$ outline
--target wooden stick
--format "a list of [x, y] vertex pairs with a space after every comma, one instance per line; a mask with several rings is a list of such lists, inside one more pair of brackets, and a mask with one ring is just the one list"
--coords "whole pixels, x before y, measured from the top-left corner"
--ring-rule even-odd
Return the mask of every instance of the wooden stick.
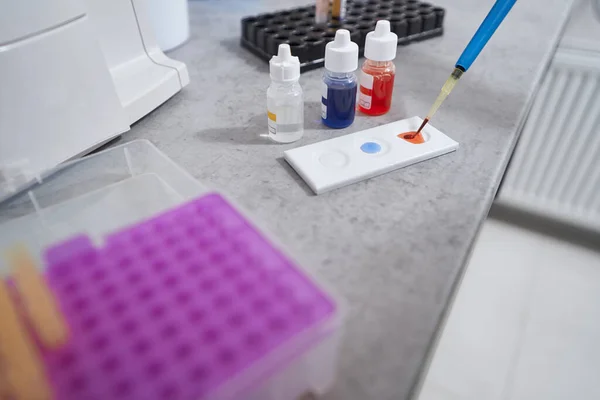
[[11, 398], [15, 400], [50, 400], [52, 396], [48, 382], [44, 374], [44, 369], [39, 356], [23, 322], [19, 317], [19, 314], [5, 282], [0, 279], [0, 337], [0, 356], [2, 360], [4, 376], [2, 380], [6, 383]]
[[8, 254], [9, 262], [12, 266], [12, 275], [28, 318], [39, 339], [43, 346], [52, 349], [59, 347], [67, 341], [68, 335], [68, 328], [63, 316], [58, 307], [54, 296], [47, 285], [43, 277], [37, 269], [33, 260], [24, 247], [19, 246], [12, 250]]

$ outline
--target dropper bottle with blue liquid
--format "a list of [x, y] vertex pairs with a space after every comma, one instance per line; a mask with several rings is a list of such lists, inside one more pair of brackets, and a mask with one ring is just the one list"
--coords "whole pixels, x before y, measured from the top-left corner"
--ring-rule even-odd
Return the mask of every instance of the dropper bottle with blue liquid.
[[323, 76], [322, 93], [322, 122], [327, 126], [333, 128], [344, 128], [349, 126], [354, 122], [355, 114], [357, 90], [357, 77], [354, 73], [358, 67], [358, 45], [350, 40], [350, 31], [340, 28], [336, 33], [334, 40], [326, 45], [325, 56], [325, 71]]

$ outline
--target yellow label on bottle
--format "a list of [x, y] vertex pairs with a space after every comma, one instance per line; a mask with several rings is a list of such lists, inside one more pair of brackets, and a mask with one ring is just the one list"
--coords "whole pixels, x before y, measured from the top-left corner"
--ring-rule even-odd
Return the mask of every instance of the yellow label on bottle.
[[273, 135], [277, 135], [277, 131], [276, 114], [271, 112], [272, 111], [267, 110], [268, 116], [268, 124], [269, 134]]

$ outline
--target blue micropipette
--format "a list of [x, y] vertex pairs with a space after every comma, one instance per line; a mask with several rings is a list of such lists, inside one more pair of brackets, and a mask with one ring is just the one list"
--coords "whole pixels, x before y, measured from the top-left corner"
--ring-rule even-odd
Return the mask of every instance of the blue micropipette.
[[451, 75], [444, 85], [438, 97], [415, 135], [419, 133], [432, 117], [452, 90], [464, 72], [468, 70], [513, 6], [517, 0], [497, 0], [492, 8], [459, 58]]

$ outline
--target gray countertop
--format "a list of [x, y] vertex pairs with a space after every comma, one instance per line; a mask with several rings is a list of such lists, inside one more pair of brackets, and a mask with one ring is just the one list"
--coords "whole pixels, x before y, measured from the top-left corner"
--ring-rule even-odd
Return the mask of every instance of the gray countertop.
[[461, 144], [457, 152], [315, 197], [306, 185], [282, 159], [283, 150], [426, 113], [460, 53], [494, 2], [475, 0], [435, 0], [436, 4], [447, 7], [444, 36], [398, 49], [394, 98], [391, 113], [380, 117], [357, 116], [354, 125], [342, 130], [326, 130], [320, 123], [320, 69], [303, 74], [301, 80], [306, 97], [304, 138], [286, 146], [259, 141], [258, 133], [267, 131], [265, 101], [269, 81], [267, 64], [239, 47], [240, 17], [305, 3], [309, 0], [215, 0], [190, 3], [191, 40], [169, 55], [188, 64], [191, 84], [132, 128], [123, 139], [147, 138], [206, 185], [223, 191], [236, 199], [312, 270], [330, 283], [347, 301], [349, 306], [338, 379], [327, 399], [408, 399], [415, 391], [460, 278], [481, 224], [487, 214], [518, 136], [519, 126], [565, 20], [570, 0], [534, 0], [520, 1], [431, 123]]

